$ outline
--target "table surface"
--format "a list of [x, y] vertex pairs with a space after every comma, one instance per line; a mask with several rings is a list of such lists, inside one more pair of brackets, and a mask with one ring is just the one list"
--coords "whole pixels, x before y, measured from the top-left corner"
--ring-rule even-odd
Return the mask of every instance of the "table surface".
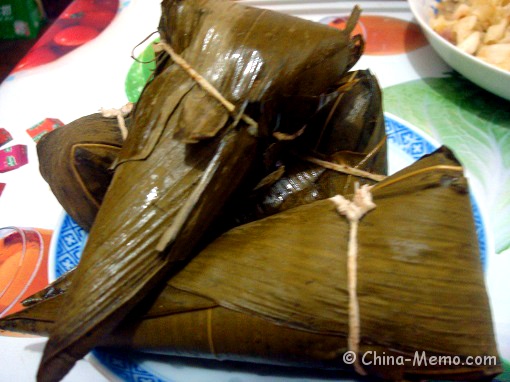
[[[465, 167], [472, 190], [478, 197], [479, 206], [487, 228], [488, 242], [488, 258], [486, 268], [486, 282], [492, 306], [500, 352], [506, 360], [510, 360], [510, 304], [504, 303], [510, 284], [507, 276], [510, 265], [510, 103], [479, 88], [452, 71], [434, 52], [413, 21], [406, 1], [359, 1], [363, 9], [362, 29], [367, 41], [367, 51], [354, 69], [368, 68], [375, 73], [383, 89], [385, 111], [409, 122], [440, 143], [450, 146]], [[56, 34], [71, 27], [65, 19], [71, 13], [80, 11], [86, 1], [76, 0], [55, 24], [59, 31], [49, 29], [25, 60], [0, 86], [0, 127], [8, 131], [13, 139], [0, 149], [15, 145], [26, 145], [29, 163], [14, 170], [0, 173], [0, 212], [0, 226], [34, 227], [52, 232], [58, 225], [62, 215], [62, 209], [39, 174], [34, 140], [27, 130], [47, 119], [58, 119], [64, 124], [103, 108], [119, 107], [128, 101], [129, 91], [126, 87], [126, 78], [134, 62], [130, 57], [134, 46], [155, 30], [159, 22], [160, 0], [107, 0], [103, 4], [115, 3], [114, 17], [104, 25], [96, 26], [97, 37], [86, 39], [72, 48], [61, 49], [56, 56], [54, 48], [49, 58], [46, 48], [57, 40]], [[33, 381], [45, 339], [2, 336], [0, 340], [0, 380]], [[334, 24], [335, 19], [348, 14], [356, 2], [348, 1], [331, 1], [249, 0], [242, 3], [272, 9], [320, 22]], [[110, 380], [87, 359], [79, 362], [65, 381]], [[501, 380], [510, 380], [508, 368]], [[94, 22], [101, 23], [99, 15]], [[65, 33], [58, 38], [65, 40]]]

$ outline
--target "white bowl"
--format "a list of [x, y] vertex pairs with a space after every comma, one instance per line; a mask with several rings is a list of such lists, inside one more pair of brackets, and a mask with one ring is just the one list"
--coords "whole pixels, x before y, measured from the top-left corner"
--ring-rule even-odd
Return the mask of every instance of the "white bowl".
[[429, 22], [437, 3], [437, 0], [408, 0], [412, 12], [422, 29], [429, 42], [443, 60], [454, 69], [479, 86], [510, 101], [510, 72], [504, 70], [489, 64], [477, 58], [462, 51], [442, 37], [430, 27]]

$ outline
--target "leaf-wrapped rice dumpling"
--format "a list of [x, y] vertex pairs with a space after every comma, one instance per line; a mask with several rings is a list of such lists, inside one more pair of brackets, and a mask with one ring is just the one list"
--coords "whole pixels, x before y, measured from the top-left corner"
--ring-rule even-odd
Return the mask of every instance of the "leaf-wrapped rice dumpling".
[[[170, 62], [144, 89], [133, 113], [131, 130], [121, 150], [113, 179], [94, 222], [79, 266], [66, 296], [65, 308], [60, 310], [57, 323], [52, 328], [38, 374], [39, 381], [55, 381], [61, 379], [74, 363], [98, 343], [99, 339], [111, 332], [138, 303], [174, 271], [177, 263], [184, 261], [194, 254], [202, 244], [203, 237], [233, 193], [245, 182], [250, 182], [258, 157], [270, 140], [274, 126], [262, 122], [276, 120], [268, 115], [258, 125], [258, 137], [255, 124], [259, 118], [257, 106], [272, 98], [277, 104], [281, 94], [318, 97], [333, 91], [345, 72], [357, 61], [362, 49], [361, 39], [349, 37], [356, 19], [348, 23], [349, 27], [341, 31], [322, 25], [265, 10], [250, 8], [229, 1], [211, 0], [164, 0], [159, 31], [166, 51], [172, 56]], [[180, 56], [234, 107], [229, 110], [200, 85], [176, 61]]]
[[[63, 207], [83, 229], [89, 231], [114, 173], [112, 167], [124, 142], [116, 119], [107, 118], [97, 113], [79, 119], [42, 137], [37, 146], [41, 174], [50, 186], [53, 193]], [[125, 118], [126, 128], [130, 127], [131, 117]]]
[[[316, 113], [308, 122], [304, 135], [297, 137], [292, 144], [274, 144], [274, 150], [268, 150], [270, 158], [266, 160], [269, 173], [247, 197], [236, 198], [237, 202], [229, 204], [225, 218], [227, 226], [245, 223], [302, 204], [340, 194], [346, 194], [353, 191], [353, 177], [308, 161], [304, 158], [312, 157], [376, 174], [387, 174], [387, 161], [386, 138], [380, 88], [374, 75], [365, 70], [347, 73], [338, 84], [338, 89], [326, 95], [327, 101], [317, 110], [317, 100], [312, 97], [301, 98], [302, 103], [298, 108], [311, 106], [310, 114]], [[42, 173], [66, 211], [81, 226], [88, 232], [113, 175], [112, 165], [117, 159], [123, 141], [113, 121], [94, 115], [81, 118], [56, 132], [49, 133], [38, 149]], [[82, 167], [88, 164], [78, 154], [77, 147], [91, 148], [93, 138], [96, 160], [82, 172]], [[289, 107], [287, 113], [280, 112], [279, 121], [295, 118], [296, 107]], [[370, 179], [356, 178], [362, 184], [374, 184]], [[94, 187], [94, 198], [88, 198], [88, 187]], [[288, 97], [289, 105], [295, 105], [296, 97]], [[52, 151], [51, 147], [61, 147]]]
[[[310, 154], [327, 158], [335, 154], [334, 160], [341, 157], [349, 166], [378, 174], [386, 174], [387, 168], [386, 138], [380, 91], [376, 78], [368, 71], [357, 71], [346, 74], [339, 84], [340, 88], [328, 95], [329, 103], [321, 108], [309, 123], [309, 129], [314, 133], [297, 139], [294, 147], [270, 155], [274, 158], [269, 162], [277, 162], [281, 173], [274, 177], [279, 170], [275, 170], [259, 182], [259, 186], [245, 197], [240, 197], [225, 217], [229, 225], [256, 220], [293, 207], [341, 194], [352, 192], [352, 183], [372, 184], [376, 182], [325, 168], [302, 159], [305, 155]], [[111, 164], [117, 160], [119, 149], [123, 143], [119, 134], [112, 134], [108, 137], [102, 136], [101, 140], [112, 150], [105, 152], [103, 161], [97, 161], [98, 165], [78, 177], [69, 178], [64, 170], [47, 179], [52, 189], [59, 190], [68, 185], [78, 188], [88, 180], [100, 179], [103, 183], [101, 189], [105, 193], [113, 175]], [[79, 119], [60, 130], [58, 136], [52, 137], [53, 132], [48, 134], [44, 146], [38, 150], [41, 163], [56, 162], [52, 157], [56, 152], [49, 149], [51, 143], [74, 142], [57, 153], [68, 150], [68, 155], [62, 155], [59, 165], [67, 168], [69, 159], [72, 155], [74, 145], [86, 145], [87, 141], [79, 140], [80, 126], [84, 121], [95, 120], [96, 115]], [[71, 271], [22, 303], [27, 306], [62, 293], [70, 286]], [[76, 221], [78, 216], [76, 206], [83, 208], [84, 201], [78, 204], [72, 194], [66, 192], [61, 201], [68, 214]], [[85, 206], [93, 220], [95, 204], [90, 203]], [[350, 111], [356, 103], [356, 109], [364, 111], [354, 116]], [[302, 139], [318, 143], [303, 145]], [[102, 200], [104, 194], [98, 194], [98, 200]], [[118, 128], [112, 127], [112, 131]]]
[[[150, 352], [278, 364], [340, 369], [351, 368], [342, 361], [347, 348], [349, 304], [346, 275], [346, 256], [349, 226], [329, 198], [291, 209], [233, 229], [211, 243], [166, 285], [145, 313], [133, 312], [120, 327], [102, 341], [101, 346], [129, 348]], [[393, 380], [432, 378], [437, 379], [489, 379], [501, 371], [496, 348], [467, 185], [460, 166], [449, 150], [443, 148], [372, 187], [372, 194], [377, 207], [359, 222], [357, 289], [360, 319], [360, 348], [358, 356], [363, 358], [363, 369], [370, 374]], [[30, 307], [0, 321], [1, 328], [46, 335], [58, 321], [58, 305], [66, 301], [61, 296], [42, 298]], [[468, 357], [485, 357], [486, 363], [477, 366], [464, 364]], [[436, 363], [433, 357], [458, 357], [459, 363]], [[390, 357], [391, 363], [376, 362], [376, 355]]]
[[375, 184], [370, 178], [360, 178], [327, 168], [320, 164], [309, 162], [314, 159], [334, 164], [343, 165], [375, 174], [387, 175], [387, 157], [386, 138], [381, 93], [376, 77], [368, 71], [361, 70], [347, 73], [339, 84], [339, 89], [329, 95], [330, 99], [312, 119], [303, 133], [278, 153], [276, 161], [279, 166], [245, 199], [240, 199], [238, 203], [231, 207], [235, 225], [259, 219], [287, 209], [337, 195], [352, 193], [355, 181], [361, 184]]

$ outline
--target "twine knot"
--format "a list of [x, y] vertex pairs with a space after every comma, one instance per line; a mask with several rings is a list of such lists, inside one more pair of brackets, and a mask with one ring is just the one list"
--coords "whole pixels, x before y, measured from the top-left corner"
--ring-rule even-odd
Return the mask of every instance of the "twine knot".
[[101, 108], [100, 111], [101, 115], [106, 118], [117, 118], [123, 141], [127, 138], [128, 132], [127, 128], [125, 124], [125, 119], [132, 111], [134, 104], [130, 102], [123, 106], [119, 109], [114, 108], [108, 109]]
[[[349, 317], [348, 350], [354, 352], [357, 356], [359, 352], [360, 332], [360, 324], [359, 305], [357, 295], [357, 265], [358, 245], [357, 238], [358, 224], [361, 218], [367, 213], [375, 208], [376, 206], [372, 199], [371, 186], [365, 185], [359, 188], [359, 183], [355, 183], [355, 189], [352, 202], [339, 195], [330, 198], [340, 214], [346, 217], [349, 222], [349, 237], [347, 259], [348, 293], [349, 291], [349, 305], [348, 309]], [[356, 357], [353, 367], [358, 374], [363, 375], [367, 374], [359, 361], [359, 357]]]
[[338, 212], [346, 217], [349, 221], [358, 221], [368, 212], [376, 207], [375, 203], [373, 203], [372, 196], [370, 191], [371, 187], [368, 185], [364, 185], [359, 188], [359, 183], [355, 183], [355, 190], [352, 202], [339, 195], [337, 195], [330, 199], [335, 203]]

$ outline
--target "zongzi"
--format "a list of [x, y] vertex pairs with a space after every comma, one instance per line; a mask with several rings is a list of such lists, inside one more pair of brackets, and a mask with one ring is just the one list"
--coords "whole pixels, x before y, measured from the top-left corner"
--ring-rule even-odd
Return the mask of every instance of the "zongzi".
[[[112, 167], [124, 142], [116, 120], [104, 117], [97, 113], [79, 119], [42, 137], [37, 146], [41, 174], [50, 186], [53, 193], [63, 207], [81, 227], [88, 231], [91, 227], [113, 175]], [[126, 124], [129, 130], [131, 118], [126, 118]]]
[[[339, 216], [332, 201], [328, 199], [297, 207], [233, 229], [211, 243], [166, 285], [146, 311], [131, 313], [119, 328], [97, 345], [166, 354], [337, 369], [351, 368], [343, 357], [347, 350], [349, 303], [346, 276], [347, 222]], [[492, 326], [490, 309], [485, 289], [467, 183], [460, 166], [449, 150], [443, 148], [371, 188], [377, 207], [359, 223], [358, 292], [360, 304], [360, 349], [358, 355], [363, 361], [363, 368], [371, 375], [394, 380], [425, 379], [489, 379], [501, 372]], [[65, 296], [41, 297], [28, 308], [0, 321], [0, 328], [47, 335], [58, 321], [58, 305], [65, 303]], [[468, 357], [486, 357], [485, 365], [468, 365]], [[459, 359], [458, 363], [433, 363], [439, 359]], [[392, 363], [377, 363], [377, 358], [386, 357]]]
[[[329, 100], [309, 122], [306, 131], [289, 145], [279, 151], [274, 162], [278, 163], [278, 167], [245, 199], [240, 199], [234, 206], [229, 206], [232, 211], [233, 224], [245, 223], [254, 220], [304, 204], [341, 194], [352, 193], [354, 180], [361, 184], [374, 184], [375, 182], [367, 178], [361, 178], [326, 168], [318, 163], [326, 162], [333, 164], [344, 165], [354, 170], [363, 170], [372, 174], [387, 175], [387, 157], [386, 138], [381, 93], [376, 77], [368, 71], [354, 71], [346, 74], [340, 83], [338, 89], [329, 95]], [[319, 159], [314, 164], [310, 158]]]
[[[221, 228], [248, 222], [302, 204], [336, 195], [352, 192], [353, 177], [310, 162], [308, 158], [312, 157], [385, 176], [387, 169], [386, 137], [380, 90], [377, 80], [368, 70], [348, 72], [340, 81], [337, 89], [324, 96], [316, 97], [286, 97], [288, 111], [280, 111], [278, 129], [282, 132], [282, 126], [296, 125], [296, 122], [283, 122], [303, 115], [302, 108], [306, 109], [306, 115], [314, 115], [308, 122], [304, 135], [297, 137], [291, 145], [274, 143], [278, 148], [265, 160], [264, 171], [270, 173], [252, 190], [247, 190], [248, 197], [237, 198], [227, 204]], [[88, 232], [114, 174], [112, 166], [117, 160], [123, 142], [115, 126], [107, 119], [95, 116], [83, 117], [54, 133], [49, 133], [38, 149], [42, 173], [68, 214]], [[76, 155], [78, 147], [92, 147], [91, 139], [96, 139], [94, 146], [102, 149], [95, 151], [96, 159], [91, 166], [81, 169], [83, 161]], [[358, 178], [360, 184], [374, 184], [370, 179]], [[88, 187], [94, 188], [94, 198], [88, 198]], [[96, 133], [93, 137], [83, 132], [84, 128]], [[115, 134], [108, 135], [100, 129], [108, 129]], [[83, 214], [88, 217], [87, 224], [83, 224]], [[75, 191], [61, 194], [71, 188]], [[61, 147], [52, 151], [51, 147]], [[101, 187], [93, 186], [100, 183]]]
[[[52, 328], [38, 374], [39, 381], [55, 381], [61, 379], [77, 360], [98, 344], [99, 339], [111, 332], [144, 297], [175, 271], [176, 265], [192, 256], [202, 244], [202, 239], [232, 194], [245, 182], [250, 182], [258, 157], [270, 140], [274, 126], [257, 123], [259, 106], [269, 99], [276, 101], [275, 113], [280, 95], [315, 96], [331, 92], [344, 74], [357, 61], [362, 50], [361, 38], [350, 38], [356, 19], [352, 17], [344, 31], [270, 11], [246, 7], [230, 1], [214, 0], [165, 0], [162, 4], [162, 15], [159, 30], [162, 42], [167, 49], [182, 58], [186, 65], [178, 65], [174, 54], [168, 64], [144, 89], [133, 113], [130, 132], [120, 152], [114, 175], [92, 228], [81, 261], [65, 299], [65, 309], [60, 309], [58, 321]], [[187, 64], [234, 108], [229, 110], [206, 90], [184, 68]], [[267, 114], [260, 122], [276, 120]]]

